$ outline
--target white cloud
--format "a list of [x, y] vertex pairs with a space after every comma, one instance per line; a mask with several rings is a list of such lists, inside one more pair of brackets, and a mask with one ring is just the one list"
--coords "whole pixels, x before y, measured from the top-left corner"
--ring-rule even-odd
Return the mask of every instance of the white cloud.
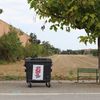
[[[0, 6], [2, 3], [2, 5], [1, 9], [2, 7], [4, 11], [2, 15], [0, 15], [1, 18], [4, 19], [8, 20], [8, 23], [10, 19], [10, 21], [12, 20], [12, 21], [15, 20], [18, 24], [18, 22], [22, 23], [21, 22], [25, 24], [25, 23], [28, 24], [33, 23], [31, 22], [33, 18], [31, 17], [35, 16], [33, 14], [35, 13], [31, 13], [28, 6], [27, 1], [28, 0], [18, 0], [20, 1], [16, 0], [2, 0], [4, 1], [0, 1]], [[11, 22], [9, 23], [13, 23]]]

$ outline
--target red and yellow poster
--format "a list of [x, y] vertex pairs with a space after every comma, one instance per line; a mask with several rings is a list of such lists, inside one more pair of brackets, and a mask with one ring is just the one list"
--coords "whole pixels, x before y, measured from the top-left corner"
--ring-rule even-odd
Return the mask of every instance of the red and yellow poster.
[[42, 65], [33, 65], [33, 75], [32, 79], [35, 80], [43, 80], [43, 76], [44, 66]]

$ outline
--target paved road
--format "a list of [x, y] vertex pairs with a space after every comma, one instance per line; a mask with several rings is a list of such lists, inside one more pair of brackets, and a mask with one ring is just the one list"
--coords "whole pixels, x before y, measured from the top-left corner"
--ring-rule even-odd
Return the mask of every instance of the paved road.
[[0, 100], [100, 100], [100, 85], [93, 83], [81, 83], [79, 84], [74, 82], [62, 81], [64, 82], [60, 81], [54, 81], [50, 84], [52, 84], [52, 87], [50, 88], [45, 87], [45, 84], [41, 83], [43, 84], [33, 84], [33, 87], [32, 88], [28, 88], [26, 82], [24, 81], [1, 81], [0, 84]]
[[51, 95], [47, 94], [49, 95], [29, 95], [31, 96], [23, 95], [20, 96], [20, 95], [15, 96], [17, 95], [13, 96], [6, 96], [8, 95], [4, 96], [0, 96], [0, 100], [100, 100], [100, 94], [63, 94], [55, 95]]

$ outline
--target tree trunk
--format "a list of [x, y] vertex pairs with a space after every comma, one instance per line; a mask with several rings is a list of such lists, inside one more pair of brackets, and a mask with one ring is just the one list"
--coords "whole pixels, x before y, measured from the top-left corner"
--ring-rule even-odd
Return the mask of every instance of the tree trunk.
[[99, 85], [100, 83], [100, 37], [98, 37], [98, 64], [99, 76]]

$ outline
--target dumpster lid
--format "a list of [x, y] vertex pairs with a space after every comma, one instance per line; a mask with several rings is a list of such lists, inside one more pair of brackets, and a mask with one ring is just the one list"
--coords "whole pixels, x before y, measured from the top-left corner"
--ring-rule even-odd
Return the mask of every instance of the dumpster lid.
[[25, 61], [28, 62], [35, 62], [33, 61], [38, 62], [51, 62], [53, 61], [49, 58], [42, 57], [38, 57], [32, 58], [33, 57], [31, 57], [25, 58]]

